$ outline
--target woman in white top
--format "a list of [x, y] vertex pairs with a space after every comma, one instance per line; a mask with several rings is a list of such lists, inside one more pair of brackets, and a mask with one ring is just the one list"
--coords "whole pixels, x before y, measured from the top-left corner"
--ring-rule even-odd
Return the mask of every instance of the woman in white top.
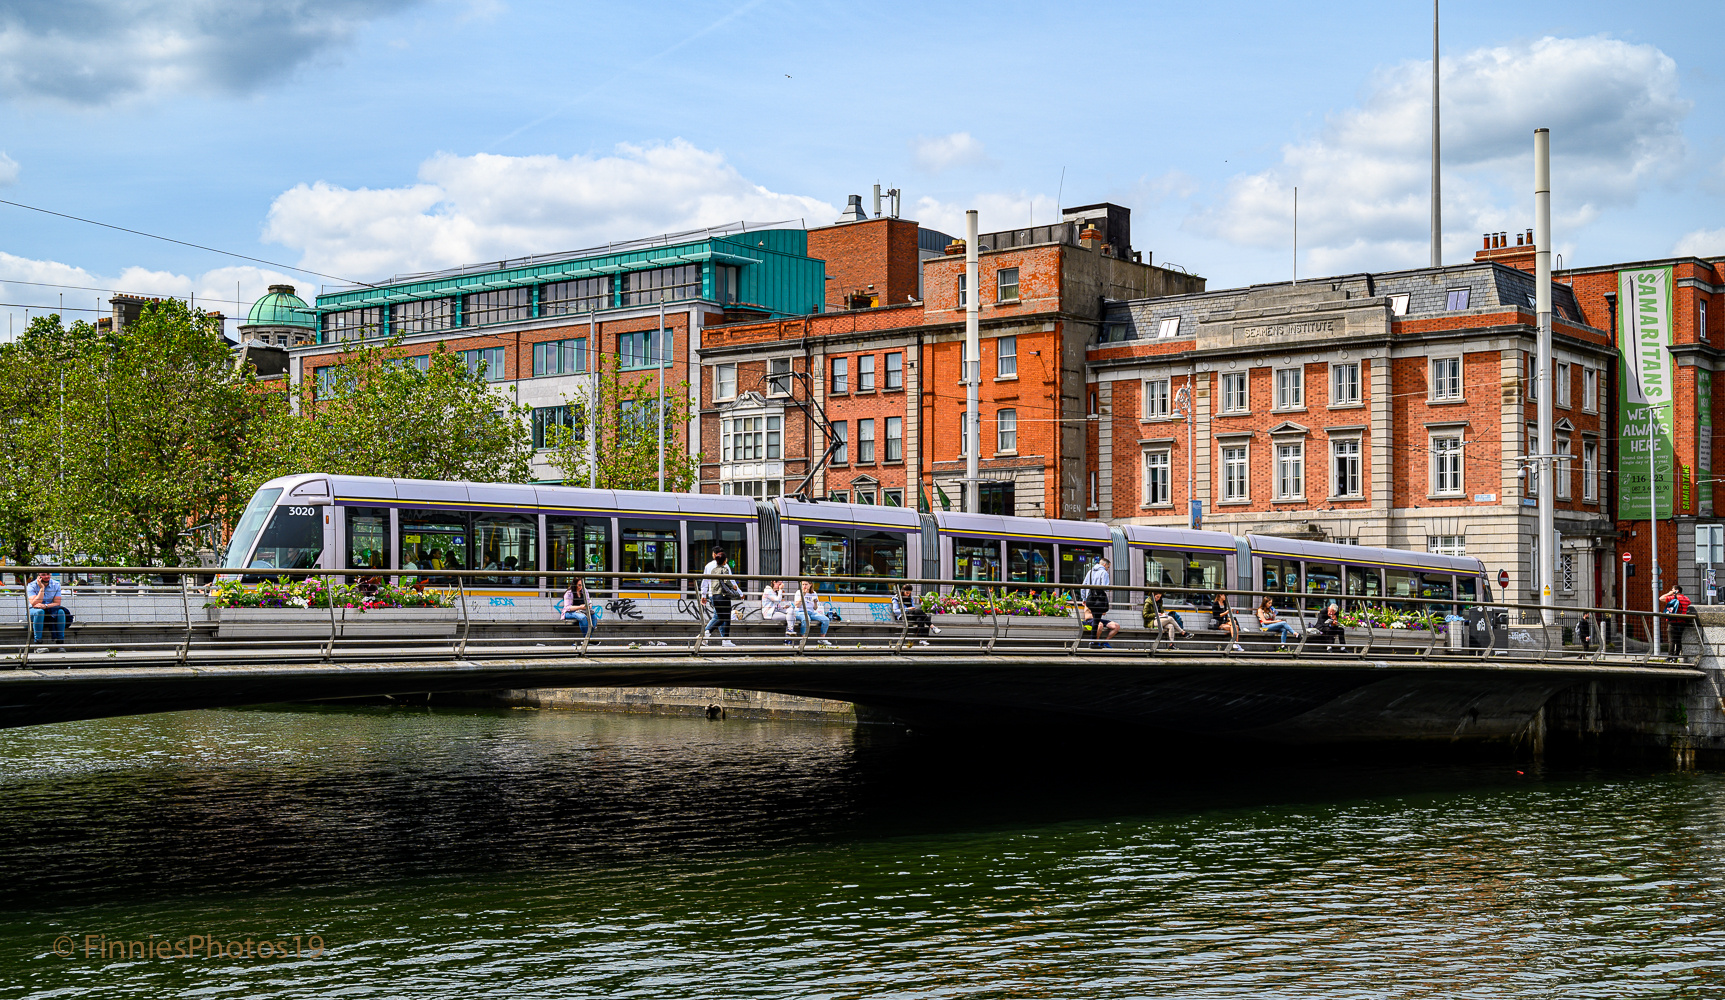
[[796, 616], [801, 626], [802, 633], [806, 635], [810, 622], [819, 621], [821, 636], [820, 645], [831, 645], [826, 638], [830, 624], [830, 618], [820, 611], [820, 598], [811, 581], [803, 581], [800, 586], [800, 592], [797, 596], [799, 605], [796, 609]]
[[795, 619], [793, 598], [783, 591], [783, 581], [773, 580], [763, 590], [761, 596], [761, 618], [765, 621], [779, 620], [785, 623], [786, 644], [790, 642], [790, 637], [793, 633]]

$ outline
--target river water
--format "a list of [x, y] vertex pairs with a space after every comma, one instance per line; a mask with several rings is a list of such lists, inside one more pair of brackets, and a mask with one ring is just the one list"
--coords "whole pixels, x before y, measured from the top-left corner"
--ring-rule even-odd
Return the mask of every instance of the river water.
[[1640, 770], [1565, 774], [1494, 764], [1465, 767], [1174, 763], [1125, 743], [1096, 748], [1037, 733], [986, 743], [943, 741], [887, 728], [506, 711], [289, 709], [197, 712], [0, 732], [0, 995], [39, 997], [1200, 997], [1694, 997], [1725, 996], [1725, 777]]

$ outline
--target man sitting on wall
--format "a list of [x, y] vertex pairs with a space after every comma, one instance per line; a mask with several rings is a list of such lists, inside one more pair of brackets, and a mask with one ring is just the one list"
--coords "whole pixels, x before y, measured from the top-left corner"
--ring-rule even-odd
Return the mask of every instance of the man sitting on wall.
[[[63, 606], [61, 583], [52, 579], [50, 572], [43, 571], [27, 586], [26, 591], [32, 635], [32, 643], [42, 643], [45, 625], [51, 634], [54, 647], [63, 651], [66, 628], [71, 618], [69, 611]], [[37, 651], [46, 652], [49, 648], [43, 644]]]

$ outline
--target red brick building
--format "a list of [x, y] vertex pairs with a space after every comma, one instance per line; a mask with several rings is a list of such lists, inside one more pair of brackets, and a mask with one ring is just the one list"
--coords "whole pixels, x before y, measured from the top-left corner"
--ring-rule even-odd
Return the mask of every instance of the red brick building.
[[[962, 245], [934, 257], [926, 232], [913, 244], [914, 222], [871, 218], [810, 231], [810, 254], [828, 260], [829, 312], [793, 320], [709, 326], [702, 337], [701, 409], [704, 490], [765, 496], [794, 491], [866, 503], [959, 507], [964, 464], [960, 426], [966, 396], [959, 382], [965, 320]], [[1068, 209], [1063, 223], [979, 236], [982, 373], [980, 457], [984, 510], [1032, 516], [1083, 517], [1082, 494], [1087, 471], [1083, 429], [1085, 349], [1098, 335], [1104, 301], [1202, 290], [1203, 279], [1139, 262], [1130, 251], [1127, 210], [1110, 204]], [[920, 259], [917, 276], [905, 270], [914, 247]]]

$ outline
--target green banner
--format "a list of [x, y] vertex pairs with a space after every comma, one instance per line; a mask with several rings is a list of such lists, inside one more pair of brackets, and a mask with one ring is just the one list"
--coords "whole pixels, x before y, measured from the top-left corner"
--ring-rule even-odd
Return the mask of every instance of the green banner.
[[1617, 336], [1620, 361], [1620, 478], [1618, 518], [1643, 520], [1653, 513], [1662, 518], [1673, 515], [1673, 441], [1675, 367], [1669, 349], [1672, 339], [1672, 269], [1665, 267], [1621, 271], [1619, 275]]
[[1711, 371], [1697, 370], [1697, 411], [1696, 478], [1699, 484], [1698, 508], [1701, 515], [1710, 517], [1713, 513], [1713, 491], [1711, 469], [1712, 428], [1711, 411]]

